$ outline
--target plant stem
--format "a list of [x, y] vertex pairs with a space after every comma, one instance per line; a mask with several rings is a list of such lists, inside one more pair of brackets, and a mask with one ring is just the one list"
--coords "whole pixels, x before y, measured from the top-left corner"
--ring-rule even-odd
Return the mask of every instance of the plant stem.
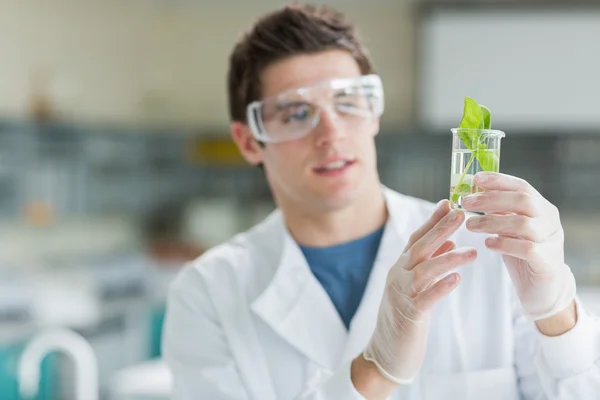
[[460, 187], [464, 178], [472, 163], [476, 156], [477, 151], [473, 151], [469, 160], [463, 171], [463, 172], [459, 180], [455, 186], [452, 198], [453, 199], [457, 196], [458, 192], [458, 190]]

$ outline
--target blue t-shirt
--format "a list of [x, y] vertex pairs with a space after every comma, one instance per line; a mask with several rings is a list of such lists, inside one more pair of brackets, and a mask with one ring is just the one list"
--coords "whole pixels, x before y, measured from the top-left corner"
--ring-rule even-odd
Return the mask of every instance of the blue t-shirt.
[[330, 297], [346, 327], [348, 328], [362, 298], [379, 246], [384, 229], [383, 227], [363, 237], [349, 242], [327, 247], [318, 247], [300, 246], [303, 253], [313, 273]]

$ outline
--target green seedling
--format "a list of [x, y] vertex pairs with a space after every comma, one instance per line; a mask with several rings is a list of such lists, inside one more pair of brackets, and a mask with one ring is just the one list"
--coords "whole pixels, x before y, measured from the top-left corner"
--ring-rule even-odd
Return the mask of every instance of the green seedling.
[[482, 141], [482, 135], [480, 130], [484, 129], [488, 130], [491, 129], [491, 115], [490, 111], [487, 107], [480, 105], [473, 99], [465, 96], [463, 116], [458, 128], [466, 129], [468, 130], [458, 131], [458, 136], [464, 144], [466, 148], [472, 151], [471, 156], [458, 181], [451, 196], [451, 200], [456, 203], [461, 195], [471, 192], [471, 184], [463, 183], [467, 172], [476, 158], [482, 169], [481, 170], [499, 172], [499, 159], [498, 155], [490, 151], [486, 151], [486, 146]]

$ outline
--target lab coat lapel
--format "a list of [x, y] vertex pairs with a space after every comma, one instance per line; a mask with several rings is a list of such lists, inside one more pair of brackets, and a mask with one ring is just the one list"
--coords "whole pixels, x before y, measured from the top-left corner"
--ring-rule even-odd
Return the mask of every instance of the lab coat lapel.
[[280, 233], [284, 235], [284, 242], [281, 257], [274, 278], [263, 292], [251, 305], [252, 310], [279, 335], [307, 357], [322, 367], [332, 370], [336, 368], [339, 363], [347, 336], [347, 331], [338, 313], [325, 290], [312, 273], [302, 252], [285, 227], [282, 220], [280, 225]]
[[343, 361], [347, 362], [357, 357], [366, 347], [375, 328], [380, 304], [385, 286], [387, 274], [399, 257], [408, 239], [406, 232], [406, 216], [402, 215], [403, 208], [398, 204], [398, 199], [394, 198], [388, 188], [383, 188], [389, 216], [369, 279], [366, 289], [358, 309], [350, 325], [349, 336], [344, 350]]

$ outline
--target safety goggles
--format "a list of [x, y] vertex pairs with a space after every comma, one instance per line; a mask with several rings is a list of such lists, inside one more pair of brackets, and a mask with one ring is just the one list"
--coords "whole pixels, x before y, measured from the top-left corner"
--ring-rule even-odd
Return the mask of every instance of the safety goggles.
[[274, 143], [297, 139], [307, 135], [318, 125], [323, 112], [328, 112], [337, 121], [350, 127], [354, 127], [365, 120], [378, 118], [382, 115], [384, 107], [384, 96], [382, 82], [379, 76], [374, 74], [351, 78], [338, 78], [326, 81], [310, 86], [286, 91], [274, 96], [261, 100], [253, 102], [247, 106], [247, 114], [248, 124], [256, 140], [263, 142]]

